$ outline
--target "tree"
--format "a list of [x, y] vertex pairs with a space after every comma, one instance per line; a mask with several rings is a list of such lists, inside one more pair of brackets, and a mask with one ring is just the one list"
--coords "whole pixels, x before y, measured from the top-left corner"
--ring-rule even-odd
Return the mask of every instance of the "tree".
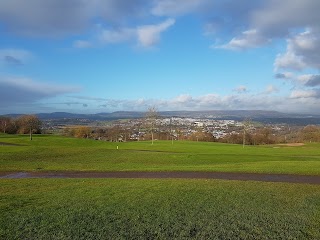
[[246, 118], [243, 122], [243, 148], [245, 147], [246, 143], [246, 137], [249, 129], [251, 125], [251, 120], [247, 118], [247, 120]]
[[92, 132], [90, 128], [85, 126], [80, 126], [76, 128], [75, 129], [75, 133], [74, 133], [75, 135], [74, 136], [78, 138], [88, 138], [90, 136], [91, 132]]
[[29, 132], [30, 136], [30, 140], [32, 140], [32, 134], [35, 133], [39, 133], [41, 130], [41, 124], [42, 124], [38, 117], [34, 115], [23, 115], [25, 116], [21, 116], [18, 120], [19, 132], [24, 133], [25, 133]]
[[152, 144], [153, 146], [154, 140], [154, 131], [156, 123], [156, 121], [158, 117], [158, 113], [156, 107], [152, 107], [148, 108], [148, 110], [146, 114], [146, 118], [147, 124], [151, 133]]
[[301, 132], [302, 138], [305, 141], [313, 142], [317, 142], [320, 141], [320, 128], [318, 126], [312, 125], [307, 125], [307, 126], [303, 128]]
[[8, 117], [2, 116], [4, 117], [0, 117], [0, 131], [4, 133], [6, 133], [11, 123], [12, 122], [10, 118]]

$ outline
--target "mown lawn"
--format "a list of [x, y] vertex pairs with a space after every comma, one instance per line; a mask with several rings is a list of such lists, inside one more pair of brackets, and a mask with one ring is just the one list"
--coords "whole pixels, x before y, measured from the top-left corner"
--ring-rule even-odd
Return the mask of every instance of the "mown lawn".
[[[29, 141], [28, 136], [18, 135], [0, 135], [0, 171], [42, 171], [61, 170], [96, 171], [211, 171], [234, 172], [281, 173], [320, 175], [320, 144], [308, 144], [296, 147], [274, 146], [245, 146], [215, 143], [176, 141], [172, 145], [171, 141], [156, 141], [152, 146], [150, 142], [143, 141], [139, 142], [114, 143], [83, 139], [68, 138], [60, 136], [48, 136], [44, 135], [34, 136], [34, 141]], [[1, 142], [16, 144], [20, 146], [1, 145]]]
[[200, 239], [320, 239], [320, 188], [316, 185], [211, 180], [174, 180], [136, 179], [36, 179], [4, 180], [0, 179], [0, 239], [187, 239], [191, 238]]

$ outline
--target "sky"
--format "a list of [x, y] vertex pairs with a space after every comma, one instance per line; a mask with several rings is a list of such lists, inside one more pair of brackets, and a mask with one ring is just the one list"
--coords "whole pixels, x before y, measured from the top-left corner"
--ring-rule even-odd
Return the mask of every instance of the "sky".
[[320, 0], [129, 0], [0, 0], [0, 114], [57, 112], [92, 113], [123, 111], [145, 111], [152, 106], [160, 111], [179, 110], [273, 110], [282, 112], [316, 114], [320, 114]]

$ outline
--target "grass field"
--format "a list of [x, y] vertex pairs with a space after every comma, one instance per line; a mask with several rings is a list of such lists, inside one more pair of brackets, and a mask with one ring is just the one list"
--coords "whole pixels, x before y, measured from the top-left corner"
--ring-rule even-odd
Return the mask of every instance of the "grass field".
[[[60, 170], [97, 171], [210, 171], [235, 172], [280, 173], [320, 175], [320, 144], [307, 144], [303, 146], [292, 147], [280, 146], [245, 146], [215, 143], [176, 141], [172, 145], [171, 141], [156, 141], [154, 145], [149, 142], [138, 142], [114, 143], [82, 139], [69, 138], [58, 136], [47, 136], [43, 135], [35, 136], [33, 141], [29, 141], [28, 136], [0, 135], [0, 171], [41, 171]], [[1, 145], [1, 142], [16, 144], [20, 146]]]
[[[320, 185], [258, 182], [242, 181], [174, 179], [0, 179], [0, 239], [320, 239]], [[154, 145], [149, 142], [114, 143], [46, 135], [35, 136], [33, 141], [29, 141], [27, 136], [0, 135], [0, 171], [48, 171], [52, 170], [109, 171], [214, 171], [307, 174], [320, 175], [320, 144], [308, 144], [297, 147], [275, 146], [243, 146], [214, 143], [184, 142], [156, 141]]]
[[2, 179], [0, 187], [0, 239], [192, 239], [320, 239], [320, 189], [318, 185], [313, 185], [210, 180], [155, 180], [147, 179], [143, 180], [111, 179], [32, 179], [6, 180]]

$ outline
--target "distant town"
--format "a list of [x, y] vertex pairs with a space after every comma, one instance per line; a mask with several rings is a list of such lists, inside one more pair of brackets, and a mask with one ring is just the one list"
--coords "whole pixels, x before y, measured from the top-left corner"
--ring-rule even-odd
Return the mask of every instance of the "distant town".
[[[96, 115], [67, 115], [63, 118], [63, 114], [42, 116], [42, 131], [46, 133], [54, 133], [83, 138], [90, 138], [103, 141], [113, 141], [117, 142], [150, 140], [154, 141], [161, 140], [167, 140], [176, 141], [180, 140], [201, 141], [213, 141], [239, 144], [252, 145], [282, 143], [290, 143], [306, 141], [320, 141], [320, 133], [319, 126], [320, 122], [318, 116], [290, 115], [275, 112], [251, 111], [232, 112], [228, 111], [226, 115], [220, 111], [220, 115], [213, 116], [212, 112], [201, 113], [189, 112], [181, 112], [179, 116], [162, 116], [169, 115], [168, 111], [163, 114], [157, 112], [151, 117], [147, 113], [135, 112], [122, 112], [102, 117], [102, 114]], [[195, 117], [187, 117], [193, 114]], [[173, 114], [179, 115], [178, 111]], [[198, 115], [203, 117], [196, 117]]]
[[286, 114], [273, 111], [205, 111], [197, 112], [189, 111], [159, 112], [154, 108], [144, 112], [120, 112], [110, 113], [88, 114], [56, 113], [29, 115], [13, 114], [0, 116], [0, 132], [12, 134], [25, 134], [29, 133], [32, 138], [32, 133], [57, 134], [82, 138], [88, 138], [103, 141], [121, 142], [132, 141], [142, 141], [149, 140], [153, 141], [162, 140], [171, 140], [172, 142], [182, 140], [232, 143], [233, 144], [253, 145], [283, 143], [312, 142], [320, 142], [320, 116]]

